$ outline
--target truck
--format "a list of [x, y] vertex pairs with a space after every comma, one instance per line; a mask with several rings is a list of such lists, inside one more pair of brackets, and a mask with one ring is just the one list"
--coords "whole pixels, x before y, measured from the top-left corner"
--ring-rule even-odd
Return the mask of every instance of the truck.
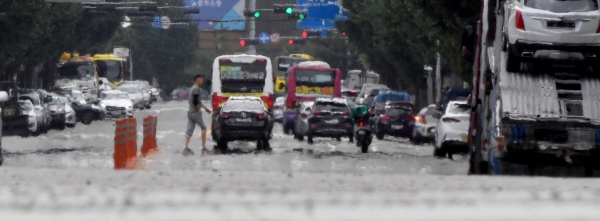
[[[600, 78], [593, 73], [598, 71], [594, 66], [598, 41], [596, 31], [599, 23], [597, 17], [581, 16], [572, 20], [573, 13], [554, 13], [553, 9], [531, 9], [534, 5], [515, 0], [483, 0], [478, 22], [464, 25], [462, 40], [462, 57], [473, 64], [472, 94], [468, 101], [471, 107], [469, 134], [469, 174], [505, 174], [515, 172], [514, 168], [526, 168], [523, 172], [533, 175], [539, 174], [542, 168], [550, 166], [575, 166], [583, 168], [585, 176], [591, 176], [600, 166]], [[592, 35], [572, 35], [581, 25], [594, 26]], [[565, 44], [556, 42], [573, 39], [581, 42]], [[517, 35], [528, 40], [513, 40]], [[591, 12], [598, 13], [597, 3]], [[577, 2], [559, 1], [559, 3], [571, 4]], [[568, 6], [559, 9], [570, 10]], [[542, 14], [533, 16], [536, 12]]]
[[88, 56], [76, 56], [72, 57], [64, 54], [60, 63], [57, 64], [58, 70], [58, 77], [55, 82], [55, 86], [65, 85], [67, 84], [74, 83], [78, 85], [80, 91], [84, 93], [85, 100], [92, 103], [96, 102], [98, 98], [99, 84], [98, 85], [99, 78], [97, 70], [97, 65], [92, 57]]
[[349, 70], [347, 74], [345, 84], [346, 82], [346, 85], [347, 89], [354, 90], [359, 90], [361, 89], [363, 84], [366, 83], [375, 84], [379, 84], [380, 76], [376, 73], [372, 71], [353, 70]]

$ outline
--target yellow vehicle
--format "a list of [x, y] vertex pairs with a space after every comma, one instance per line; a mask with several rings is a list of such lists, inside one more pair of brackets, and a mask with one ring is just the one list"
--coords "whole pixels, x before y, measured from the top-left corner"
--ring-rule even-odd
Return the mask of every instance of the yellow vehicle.
[[274, 71], [275, 93], [279, 95], [285, 93], [286, 87], [286, 73], [289, 68], [297, 65], [298, 63], [311, 60], [314, 60], [314, 57], [306, 54], [291, 54], [288, 56], [280, 56], [276, 57], [273, 63], [274, 67], [273, 68]]
[[113, 85], [117, 85], [125, 80], [126, 64], [126, 60], [121, 58], [116, 57], [112, 54], [95, 54], [93, 59], [97, 66], [97, 72], [99, 77], [103, 77], [108, 79]]

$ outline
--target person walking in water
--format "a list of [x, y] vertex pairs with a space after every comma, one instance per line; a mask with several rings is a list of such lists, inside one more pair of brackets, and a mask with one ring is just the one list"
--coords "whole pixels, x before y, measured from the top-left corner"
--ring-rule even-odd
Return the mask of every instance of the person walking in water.
[[202, 153], [206, 152], [206, 130], [207, 128], [202, 118], [202, 114], [201, 110], [203, 109], [210, 114], [211, 112], [208, 108], [203, 105], [201, 101], [201, 91], [200, 87], [203, 83], [203, 75], [196, 75], [194, 85], [190, 89], [190, 93], [188, 99], [189, 109], [187, 115], [188, 120], [186, 133], [185, 136], [185, 148], [183, 152], [184, 156], [194, 155], [194, 153], [188, 146], [193, 133], [197, 124], [201, 129], [202, 147]]

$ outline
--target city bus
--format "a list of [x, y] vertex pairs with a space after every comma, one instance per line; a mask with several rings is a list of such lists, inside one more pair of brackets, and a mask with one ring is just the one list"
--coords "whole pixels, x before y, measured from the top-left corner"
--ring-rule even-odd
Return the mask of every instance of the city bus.
[[289, 68], [295, 66], [301, 62], [312, 60], [315, 59], [311, 56], [306, 54], [292, 54], [289, 56], [279, 56], [275, 58], [273, 70], [275, 71], [274, 77], [275, 87], [275, 92], [277, 95], [281, 95], [285, 92], [286, 88], [285, 84], [286, 84], [285, 80], [286, 76], [285, 76]]
[[330, 65], [325, 62], [319, 61], [306, 61], [300, 63], [296, 66], [289, 69], [286, 75], [287, 89], [286, 108], [283, 120], [284, 132], [287, 134], [292, 129], [295, 116], [295, 110], [298, 106], [300, 102], [313, 101], [321, 97], [328, 97], [341, 98], [341, 81], [342, 75], [340, 70], [336, 68], [331, 68]]
[[265, 108], [272, 111], [273, 105], [273, 97], [274, 93], [272, 68], [270, 58], [260, 55], [225, 55], [217, 57], [214, 61], [213, 66], [211, 91], [212, 97], [212, 106], [214, 111], [221, 107], [227, 100], [230, 96], [255, 96], [261, 98], [265, 104]]
[[93, 58], [94, 62], [96, 63], [96, 67], [97, 71], [99, 77], [103, 77], [108, 79], [113, 85], [117, 85], [125, 80], [127, 69], [126, 65], [127, 65], [126, 59], [116, 57], [112, 54], [96, 54]]

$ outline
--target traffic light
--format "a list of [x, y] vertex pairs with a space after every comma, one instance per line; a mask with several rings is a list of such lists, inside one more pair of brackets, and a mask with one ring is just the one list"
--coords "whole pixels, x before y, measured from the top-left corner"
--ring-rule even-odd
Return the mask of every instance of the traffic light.
[[288, 15], [288, 19], [292, 20], [294, 19], [298, 19], [303, 20], [307, 18], [307, 13], [306, 11], [292, 10], [292, 13], [287, 13], [287, 9], [286, 12]]
[[261, 15], [260, 11], [245, 10], [244, 12], [244, 16], [246, 17], [250, 17], [259, 18]]
[[307, 42], [303, 39], [289, 39], [288, 42], [289, 45], [303, 45]]
[[292, 15], [294, 11], [295, 10], [291, 7], [289, 6], [285, 8], [285, 13], [289, 15]]
[[257, 45], [258, 43], [258, 39], [240, 39], [240, 43], [239, 41], [241, 47], [244, 47], [248, 45]]
[[347, 34], [345, 31], [341, 33], [341, 34], [344, 38]]
[[303, 31], [302, 33], [302, 37], [304, 38], [311, 37], [317, 37], [322, 36], [321, 31]]

